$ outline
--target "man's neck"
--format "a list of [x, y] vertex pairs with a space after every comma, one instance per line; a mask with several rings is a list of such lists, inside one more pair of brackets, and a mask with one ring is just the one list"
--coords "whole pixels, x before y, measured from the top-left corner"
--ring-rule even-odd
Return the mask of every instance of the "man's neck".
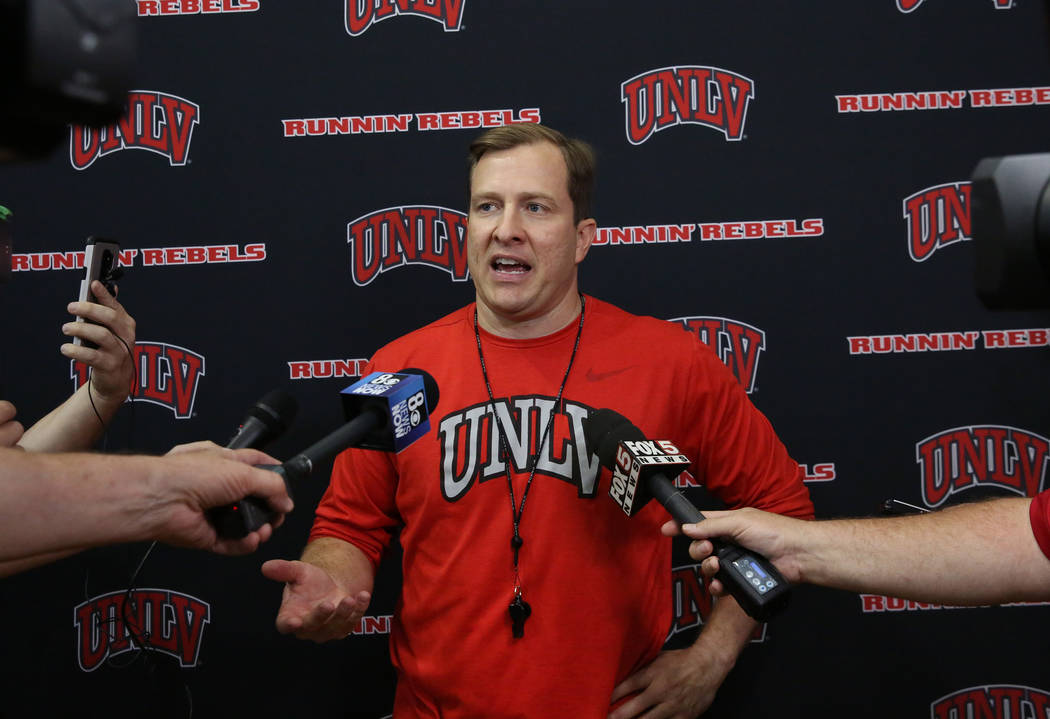
[[582, 309], [580, 294], [574, 291], [566, 300], [553, 310], [539, 317], [524, 319], [503, 316], [493, 312], [480, 302], [476, 303], [479, 327], [492, 334], [509, 339], [531, 339], [552, 334], [562, 329], [577, 319]]

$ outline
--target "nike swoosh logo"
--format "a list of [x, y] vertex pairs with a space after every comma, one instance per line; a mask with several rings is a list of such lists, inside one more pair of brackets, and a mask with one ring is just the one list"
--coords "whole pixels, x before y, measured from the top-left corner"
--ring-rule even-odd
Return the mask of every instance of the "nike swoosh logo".
[[586, 375], [587, 382], [598, 382], [634, 369], [637, 365], [632, 365], [630, 366], [610, 371], [598, 373], [589, 368], [588, 369]]

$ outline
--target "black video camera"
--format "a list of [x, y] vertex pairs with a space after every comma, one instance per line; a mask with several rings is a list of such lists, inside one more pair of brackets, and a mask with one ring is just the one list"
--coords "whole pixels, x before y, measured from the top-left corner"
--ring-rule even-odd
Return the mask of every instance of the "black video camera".
[[975, 282], [978, 296], [990, 310], [1021, 310], [1050, 308], [1050, 153], [984, 158], [975, 167], [971, 184], [971, 208], [972, 232], [976, 247]]
[[5, 68], [4, 84], [0, 96], [0, 160], [34, 159], [49, 153], [68, 134], [67, 125], [73, 124], [97, 127], [112, 124], [123, 114], [136, 56], [135, 4], [127, 0], [0, 0], [0, 67]]

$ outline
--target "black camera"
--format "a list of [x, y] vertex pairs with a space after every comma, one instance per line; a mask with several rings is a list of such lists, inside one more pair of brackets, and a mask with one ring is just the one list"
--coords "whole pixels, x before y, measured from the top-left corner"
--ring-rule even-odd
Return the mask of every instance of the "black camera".
[[971, 184], [971, 208], [972, 232], [976, 247], [975, 282], [978, 296], [990, 310], [1022, 310], [1050, 308], [1050, 179], [1050, 153], [984, 158], [975, 167]]
[[136, 57], [136, 23], [134, 3], [127, 0], [0, 0], [0, 67], [6, 68], [5, 83], [0, 98], [0, 159], [32, 159], [48, 153], [68, 135], [67, 125], [104, 126], [115, 123], [124, 111]]

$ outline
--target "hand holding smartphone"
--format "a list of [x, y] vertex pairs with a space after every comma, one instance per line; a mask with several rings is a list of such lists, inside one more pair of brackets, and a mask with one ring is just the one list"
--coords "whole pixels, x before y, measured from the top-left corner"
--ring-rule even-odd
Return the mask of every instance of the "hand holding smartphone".
[[[111, 294], [115, 294], [115, 285], [122, 272], [119, 268], [119, 257], [120, 247], [118, 242], [92, 236], [87, 239], [85, 250], [85, 277], [81, 282], [78, 300], [84, 302], [98, 302], [90, 289], [93, 280], [99, 280]], [[74, 345], [92, 346], [91, 342], [86, 343], [78, 337], [72, 339]], [[90, 321], [78, 316], [76, 322]]]

